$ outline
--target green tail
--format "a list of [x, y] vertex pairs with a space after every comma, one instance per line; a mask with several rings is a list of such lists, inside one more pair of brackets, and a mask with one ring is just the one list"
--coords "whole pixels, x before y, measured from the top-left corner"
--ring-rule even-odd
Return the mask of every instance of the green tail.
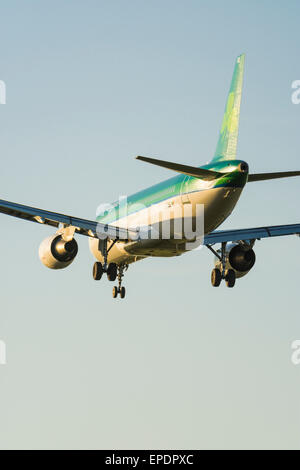
[[212, 161], [235, 160], [236, 156], [237, 145], [239, 124], [240, 109], [242, 89], [244, 69], [245, 54], [242, 54], [237, 58], [227, 101], [223, 120], [219, 138], [215, 154]]

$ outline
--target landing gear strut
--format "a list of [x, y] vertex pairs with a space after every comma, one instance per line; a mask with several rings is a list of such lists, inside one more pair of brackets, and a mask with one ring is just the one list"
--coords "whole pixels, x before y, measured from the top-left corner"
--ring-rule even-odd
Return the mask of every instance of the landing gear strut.
[[225, 280], [227, 287], [231, 288], [234, 287], [236, 279], [236, 272], [232, 269], [226, 269], [226, 242], [222, 242], [221, 246], [221, 250], [215, 251], [212, 246], [208, 245], [207, 246], [214, 254], [220, 261], [220, 269], [216, 267], [212, 270], [211, 277], [211, 283], [213, 287], [219, 287], [222, 280]]
[[103, 263], [96, 261], [93, 266], [93, 272], [92, 272], [94, 280], [100, 280], [105, 272], [109, 281], [115, 281], [118, 277], [118, 286], [113, 287], [113, 298], [116, 298], [119, 294], [121, 298], [124, 298], [126, 293], [125, 289], [122, 285], [122, 279], [124, 275], [124, 271], [128, 269], [128, 265], [126, 264], [117, 265], [116, 263], [107, 263], [108, 254], [116, 242], [116, 240], [112, 242], [109, 248], [107, 248], [107, 239], [105, 240], [99, 241], [99, 250], [101, 251], [103, 258]]
[[108, 280], [113, 281], [116, 279], [117, 275], [117, 265], [114, 263], [107, 264], [107, 260], [109, 251], [110, 251], [116, 242], [116, 240], [113, 241], [109, 248], [107, 248], [107, 239], [106, 239], [102, 241], [99, 240], [99, 248], [103, 256], [103, 264], [99, 262], [95, 262], [93, 266], [93, 279], [96, 280], [100, 280], [104, 272], [107, 273]]

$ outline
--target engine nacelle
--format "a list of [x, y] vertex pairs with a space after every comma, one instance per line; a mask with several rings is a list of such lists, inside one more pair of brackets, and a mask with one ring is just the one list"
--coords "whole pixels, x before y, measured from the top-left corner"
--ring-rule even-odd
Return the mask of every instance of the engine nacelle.
[[[253, 267], [255, 263], [256, 259], [255, 253], [251, 247], [244, 245], [236, 244], [232, 244], [226, 246], [226, 265], [225, 269], [233, 269], [236, 273], [236, 277], [239, 278], [247, 274]], [[222, 270], [221, 262], [218, 258], [216, 261], [216, 268]]]
[[39, 256], [42, 263], [47, 267], [51, 269], [62, 269], [68, 267], [72, 263], [76, 256], [78, 251], [78, 246], [76, 241], [74, 238], [69, 241], [63, 240], [62, 236], [56, 234], [47, 238], [40, 244], [39, 251]]

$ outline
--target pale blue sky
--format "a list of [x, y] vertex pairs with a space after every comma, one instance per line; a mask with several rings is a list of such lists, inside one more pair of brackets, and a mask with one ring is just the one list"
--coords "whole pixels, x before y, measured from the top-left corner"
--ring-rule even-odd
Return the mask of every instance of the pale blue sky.
[[[214, 261], [207, 249], [171, 260], [147, 260], [131, 266], [124, 281], [128, 292], [125, 301], [114, 301], [111, 296], [111, 282], [94, 283], [91, 276], [92, 260], [85, 237], [78, 237], [79, 254], [71, 268], [57, 273], [46, 269], [38, 260], [38, 245], [52, 230], [1, 215], [0, 272], [1, 293], [0, 316], [0, 339], [6, 340], [8, 365], [0, 367], [0, 448], [300, 448], [300, 367], [291, 365], [291, 341], [300, 339], [299, 286], [300, 243], [297, 237], [257, 242], [257, 265], [233, 290], [210, 288], [210, 273]], [[252, 172], [300, 169], [300, 107], [291, 103], [291, 82], [300, 78], [299, 53], [299, 22], [300, 6], [298, 1], [75, 1], [8, 1], [0, 4], [0, 78], [7, 84], [7, 104], [0, 107], [1, 198], [94, 219], [97, 206], [138, 190], [170, 176], [170, 172], [134, 161], [137, 153], [190, 164], [202, 164], [213, 156], [236, 55], [246, 52], [246, 61], [238, 156], [248, 162]], [[299, 222], [300, 179], [250, 184], [225, 227], [239, 228], [260, 225]]]

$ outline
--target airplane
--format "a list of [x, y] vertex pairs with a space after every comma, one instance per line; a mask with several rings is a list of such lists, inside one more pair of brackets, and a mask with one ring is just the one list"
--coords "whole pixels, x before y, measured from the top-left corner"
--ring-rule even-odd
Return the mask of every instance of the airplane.
[[[300, 224], [284, 225], [228, 230], [216, 230], [229, 216], [236, 205], [243, 190], [247, 183], [287, 177], [300, 176], [300, 171], [294, 171], [271, 173], [250, 173], [248, 163], [236, 158], [245, 56], [243, 53], [236, 60], [216, 151], [211, 161], [207, 164], [197, 167], [141, 156], [135, 157], [139, 160], [177, 172], [176, 176], [129, 196], [125, 203], [120, 200], [114, 203], [106, 210], [100, 212], [94, 221], [39, 209], [7, 201], [0, 200], [0, 212], [12, 216], [57, 228], [56, 232], [44, 240], [39, 247], [39, 257], [43, 264], [50, 269], [60, 269], [68, 267], [77, 256], [78, 246], [74, 236], [80, 234], [88, 237], [90, 249], [96, 260], [93, 266], [93, 280], [100, 280], [105, 272], [109, 281], [119, 281], [113, 288], [113, 298], [119, 297], [123, 299], [126, 291], [122, 283], [123, 276], [130, 264], [148, 257], [168, 257], [179, 256], [189, 251], [188, 244], [189, 240], [181, 231], [181, 239], [174, 229], [175, 215], [174, 206], [184, 209], [190, 207], [189, 218], [193, 221], [197, 216], [197, 208], [200, 204], [204, 209], [203, 232], [202, 244], [212, 252], [215, 260], [211, 276], [211, 286], [219, 287], [223, 279], [229, 288], [234, 287], [237, 279], [246, 275], [255, 265], [255, 253], [253, 249], [256, 240], [273, 237], [291, 235], [300, 235]], [[162, 237], [161, 222], [167, 222], [171, 225], [169, 237]], [[159, 236], [153, 237], [140, 236], [144, 233], [150, 232], [156, 226]], [[157, 212], [161, 216], [157, 223]]]

